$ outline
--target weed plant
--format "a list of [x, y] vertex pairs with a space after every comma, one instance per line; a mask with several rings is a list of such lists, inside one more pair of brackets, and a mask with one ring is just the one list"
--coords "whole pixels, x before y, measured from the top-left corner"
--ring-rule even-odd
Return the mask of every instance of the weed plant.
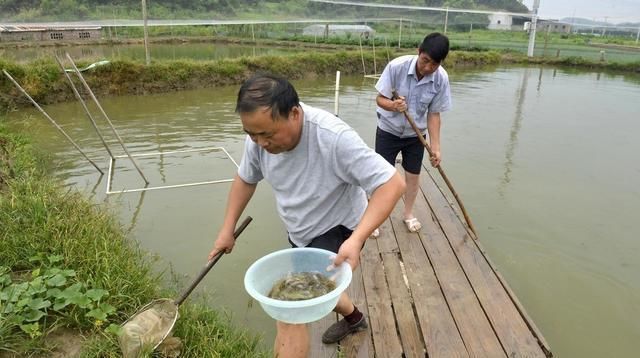
[[[118, 325], [135, 312], [142, 305], [160, 297], [175, 297], [176, 293], [161, 286], [163, 277], [154, 270], [154, 259], [125, 237], [122, 229], [108, 208], [92, 203], [77, 192], [65, 190], [42, 171], [38, 155], [23, 136], [16, 135], [0, 125], [0, 264], [0, 355], [4, 351], [20, 356], [46, 353], [54, 347], [47, 346], [46, 335], [63, 326], [89, 338], [83, 345], [83, 357], [121, 357], [117, 342]], [[181, 316], [175, 334], [183, 339], [185, 357], [225, 356], [242, 357], [265, 356], [259, 349], [259, 338], [232, 327], [228, 319], [203, 305], [186, 304], [181, 307]]]

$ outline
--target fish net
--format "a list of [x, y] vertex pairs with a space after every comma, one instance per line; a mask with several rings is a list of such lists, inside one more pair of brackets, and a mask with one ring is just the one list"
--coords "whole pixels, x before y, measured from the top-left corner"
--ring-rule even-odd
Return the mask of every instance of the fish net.
[[164, 357], [176, 357], [180, 354], [181, 342], [175, 337], [170, 337], [171, 331], [178, 317], [178, 307], [172, 300], [166, 299], [160, 299], [152, 302], [143, 308], [126, 322], [122, 327], [122, 331], [119, 337], [119, 342], [124, 358], [136, 358], [153, 351], [157, 349]]

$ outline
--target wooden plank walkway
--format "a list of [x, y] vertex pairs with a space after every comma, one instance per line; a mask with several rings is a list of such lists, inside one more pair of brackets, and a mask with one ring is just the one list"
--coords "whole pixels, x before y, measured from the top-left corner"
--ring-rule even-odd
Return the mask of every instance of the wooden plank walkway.
[[353, 301], [368, 317], [369, 329], [346, 338], [337, 345], [324, 345], [320, 340], [323, 331], [337, 319], [335, 313], [310, 325], [311, 343], [311, 357], [378, 357], [552, 357], [550, 348], [511, 290], [485, 254], [479, 242], [473, 239], [462, 220], [458, 208], [449, 202], [428, 172], [421, 174], [421, 191], [416, 202], [415, 215], [424, 226], [419, 233], [409, 233], [402, 221], [402, 202], [397, 206], [390, 217], [381, 227], [381, 236], [377, 239], [369, 239], [361, 255], [361, 265], [354, 273], [353, 280], [348, 292]]

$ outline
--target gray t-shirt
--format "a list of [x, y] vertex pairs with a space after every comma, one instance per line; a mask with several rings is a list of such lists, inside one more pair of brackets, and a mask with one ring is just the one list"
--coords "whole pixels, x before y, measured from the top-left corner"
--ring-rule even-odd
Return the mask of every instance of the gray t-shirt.
[[[438, 113], [450, 110], [451, 104], [450, 86], [446, 70], [441, 66], [433, 73], [418, 80], [416, 70], [417, 55], [405, 55], [397, 58], [388, 63], [375, 86], [376, 90], [385, 97], [392, 98], [392, 90], [395, 89], [399, 95], [405, 97], [407, 105], [407, 111], [423, 134], [427, 128], [426, 113]], [[377, 110], [378, 120], [378, 127], [386, 132], [402, 138], [411, 137], [417, 137], [415, 132], [402, 113], [388, 111], [378, 106]]]
[[371, 195], [379, 186], [387, 182], [395, 174], [395, 169], [364, 143], [355, 130], [337, 117], [326, 111], [301, 104], [304, 114], [302, 136], [297, 146], [290, 151], [278, 154], [270, 154], [246, 136], [244, 153], [238, 172], [241, 179], [248, 183], [256, 183], [264, 178], [270, 183], [275, 194], [278, 212], [285, 224], [292, 242], [298, 246], [306, 246], [316, 237], [339, 224], [354, 230], [361, 219], [367, 205], [367, 195]]

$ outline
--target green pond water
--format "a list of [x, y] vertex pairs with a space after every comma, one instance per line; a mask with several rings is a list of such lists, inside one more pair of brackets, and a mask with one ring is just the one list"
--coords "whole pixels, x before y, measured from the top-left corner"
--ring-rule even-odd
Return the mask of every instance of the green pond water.
[[[453, 110], [443, 115], [442, 138], [443, 167], [462, 198], [490, 258], [508, 282], [558, 357], [637, 357], [636, 343], [640, 340], [640, 232], [637, 225], [640, 209], [640, 140], [640, 77], [550, 68], [515, 68], [451, 71]], [[106, 195], [107, 176], [101, 176], [39, 113], [29, 108], [9, 114], [9, 125], [30, 132], [39, 147], [52, 154], [51, 169], [67, 186], [82, 190], [99, 202], [105, 201], [118, 210], [123, 226], [144, 248], [161, 256], [163, 268], [171, 267], [185, 286], [205, 262], [222, 221], [229, 184], [224, 183], [165, 190]], [[139, 97], [131, 96], [104, 98], [100, 101], [132, 153], [163, 152], [222, 146], [236, 162], [240, 161], [244, 137], [237, 115], [233, 112], [238, 85]], [[285, 230], [277, 215], [269, 185], [262, 183], [246, 211], [254, 220], [238, 241], [233, 253], [221, 259], [196, 291], [210, 293], [210, 305], [230, 311], [235, 323], [264, 334], [266, 348], [275, 335], [275, 324], [248, 295], [243, 288], [243, 274], [252, 262], [271, 251], [288, 247]], [[209, 150], [138, 157], [137, 162], [153, 186], [170, 185], [232, 178], [236, 168], [223, 151]], [[342, 76], [339, 113], [372, 146], [375, 132], [375, 80]], [[108, 169], [107, 153], [77, 102], [44, 107], [102, 168]], [[303, 102], [334, 111], [334, 78], [294, 81]], [[111, 183], [113, 190], [142, 188], [143, 183], [133, 166], [125, 159], [117, 159]], [[99, 125], [115, 155], [124, 154], [102, 119]]]

